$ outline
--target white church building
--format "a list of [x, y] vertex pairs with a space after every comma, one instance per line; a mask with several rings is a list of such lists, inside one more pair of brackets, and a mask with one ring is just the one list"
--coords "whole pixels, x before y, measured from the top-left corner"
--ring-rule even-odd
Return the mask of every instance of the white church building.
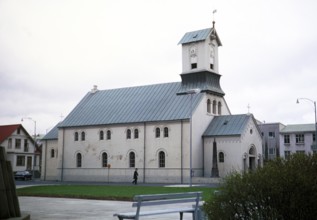
[[42, 180], [76, 181], [131, 182], [134, 169], [138, 168], [139, 182], [152, 183], [169, 183], [208, 182], [215, 178], [222, 177], [233, 171], [243, 172], [253, 169], [262, 164], [262, 141], [260, 131], [252, 114], [232, 115], [224, 98], [225, 94], [221, 88], [218, 61], [218, 47], [223, 46], [214, 27], [186, 33], [180, 41], [182, 48], [182, 66], [181, 81], [168, 83], [104, 90], [98, 90], [96, 86], [84, 96], [67, 117], [47, 134], [42, 141], [43, 145], [42, 162]]

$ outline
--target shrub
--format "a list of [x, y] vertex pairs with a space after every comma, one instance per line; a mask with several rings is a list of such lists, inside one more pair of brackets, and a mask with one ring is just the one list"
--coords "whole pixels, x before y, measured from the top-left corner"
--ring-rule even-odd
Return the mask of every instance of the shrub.
[[207, 200], [204, 206], [204, 210], [210, 219], [246, 219], [279, 219], [284, 220], [317, 219], [317, 155], [294, 154], [287, 160], [279, 158], [269, 162], [265, 166], [254, 171], [242, 174], [237, 172], [230, 175], [224, 179], [224, 182], [220, 188], [220, 191]]

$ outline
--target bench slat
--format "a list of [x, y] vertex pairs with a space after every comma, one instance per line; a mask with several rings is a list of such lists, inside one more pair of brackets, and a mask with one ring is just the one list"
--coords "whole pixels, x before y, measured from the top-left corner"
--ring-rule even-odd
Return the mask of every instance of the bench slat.
[[[163, 200], [146, 201], [141, 201], [140, 204], [142, 207], [145, 206], [162, 205], [172, 204], [183, 203], [187, 203], [191, 202], [192, 203], [196, 202], [196, 198], [190, 198], [186, 199], [179, 199]], [[132, 205], [132, 207], [137, 207], [139, 204], [139, 202], [134, 202]]]
[[[139, 213], [139, 216], [144, 216], [155, 215], [164, 214], [175, 213], [186, 212], [188, 213], [193, 212], [196, 210], [193, 208], [177, 208], [175, 209], [156, 210], [148, 211], [143, 211]], [[118, 216], [126, 218], [131, 218], [135, 216], [137, 214], [134, 212], [129, 212], [125, 213], [118, 213], [114, 214], [114, 216]]]
[[145, 195], [137, 195], [134, 197], [134, 201], [138, 201], [140, 198], [142, 201], [153, 200], [172, 199], [175, 198], [186, 198], [191, 197], [202, 196], [202, 192], [188, 192], [184, 193], [179, 193], [167, 194], [163, 194]]

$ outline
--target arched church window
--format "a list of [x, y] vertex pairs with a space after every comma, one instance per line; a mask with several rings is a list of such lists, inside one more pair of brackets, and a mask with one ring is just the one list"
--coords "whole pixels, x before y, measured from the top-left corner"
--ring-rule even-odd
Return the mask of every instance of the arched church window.
[[107, 130], [107, 134], [106, 134], [107, 136], [107, 140], [110, 140], [111, 138], [111, 131], [109, 130]]
[[211, 101], [209, 98], [207, 101], [207, 113], [211, 113]]
[[131, 139], [131, 130], [129, 129], [127, 129], [126, 136], [127, 139]]
[[134, 131], [134, 138], [137, 139], [139, 138], [139, 131], [140, 130], [136, 129]]
[[216, 110], [217, 104], [216, 100], [213, 100], [213, 104], [212, 108], [213, 106], [212, 113], [215, 114], [216, 114]]
[[85, 132], [81, 132], [81, 141], [85, 141]]
[[218, 115], [221, 115], [222, 113], [222, 105], [220, 101], [218, 103]]
[[74, 141], [78, 141], [79, 134], [77, 133], [79, 132], [75, 132], [74, 135]]
[[168, 127], [164, 127], [164, 137], [169, 137], [169, 134]]
[[224, 153], [223, 152], [219, 152], [218, 159], [219, 157], [219, 162], [222, 163], [224, 162]]
[[158, 138], [160, 137], [160, 128], [157, 127], [155, 130], [155, 137]]
[[99, 140], [103, 140], [104, 138], [104, 131], [100, 131], [99, 134]]
[[76, 167], [82, 167], [82, 157], [81, 153], [77, 153], [76, 158]]
[[102, 153], [102, 167], [107, 167], [108, 163], [108, 157], [107, 153], [103, 152], [105, 153]]
[[134, 152], [130, 152], [129, 155], [129, 166], [130, 168], [135, 167], [135, 153]]
[[160, 151], [159, 154], [159, 166], [160, 168], [164, 168], [165, 166], [165, 153], [162, 151]]

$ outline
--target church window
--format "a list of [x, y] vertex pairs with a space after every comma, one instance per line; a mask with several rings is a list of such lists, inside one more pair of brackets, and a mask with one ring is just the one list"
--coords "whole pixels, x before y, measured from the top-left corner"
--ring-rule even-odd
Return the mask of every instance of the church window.
[[216, 114], [216, 106], [217, 104], [215, 99], [213, 102], [213, 106], [211, 107], [213, 107], [212, 111], [214, 111], [211, 113]]
[[82, 157], [81, 153], [77, 153], [76, 158], [76, 167], [82, 167]]
[[160, 137], [160, 128], [157, 127], [155, 130], [155, 137], [158, 138]]
[[191, 63], [191, 69], [196, 69], [197, 67], [197, 63]]
[[126, 137], [127, 139], [131, 139], [131, 130], [129, 129], [127, 129]]
[[140, 130], [136, 129], [134, 131], [134, 138], [137, 139], [139, 138], [139, 131]]
[[77, 131], [76, 133], [75, 131], [74, 137], [74, 141], [78, 141], [78, 136], [79, 136]]
[[218, 115], [221, 115], [222, 113], [222, 106], [220, 100], [218, 103]]
[[81, 132], [81, 141], [85, 141], [85, 132]]
[[168, 127], [164, 127], [164, 137], [168, 137], [169, 135]]
[[224, 153], [223, 152], [219, 152], [219, 161], [220, 163], [224, 163]]
[[209, 98], [207, 101], [207, 113], [211, 113], [211, 102]]
[[165, 153], [162, 151], [160, 151], [159, 154], [159, 166], [160, 168], [164, 168], [165, 166]]
[[107, 136], [107, 140], [110, 140], [111, 138], [111, 131], [109, 130], [107, 130], [107, 134], [106, 134]]
[[135, 167], [135, 153], [134, 152], [130, 152], [129, 155], [129, 166], [130, 168]]
[[105, 153], [102, 153], [102, 167], [107, 167], [108, 163], [108, 157], [107, 153], [103, 152]]
[[55, 150], [53, 149], [51, 149], [51, 158], [54, 158], [55, 156]]
[[100, 131], [99, 134], [99, 138], [100, 140], [104, 140], [104, 131]]

